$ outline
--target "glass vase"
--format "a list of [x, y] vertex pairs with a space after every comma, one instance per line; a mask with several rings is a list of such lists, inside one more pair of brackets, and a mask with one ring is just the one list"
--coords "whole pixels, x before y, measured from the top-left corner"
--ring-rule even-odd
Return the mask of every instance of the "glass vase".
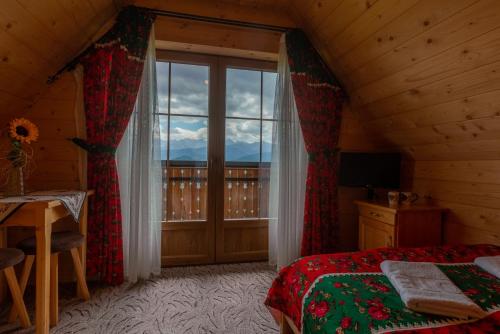
[[12, 167], [9, 172], [6, 188], [5, 195], [8, 196], [23, 196], [25, 191], [24, 186], [24, 175], [22, 167]]

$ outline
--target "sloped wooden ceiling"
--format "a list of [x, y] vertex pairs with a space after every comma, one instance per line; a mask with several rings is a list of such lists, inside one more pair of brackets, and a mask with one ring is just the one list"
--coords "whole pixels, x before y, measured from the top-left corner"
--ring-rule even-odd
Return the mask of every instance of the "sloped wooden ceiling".
[[352, 107], [358, 111], [365, 120], [367, 126], [377, 130], [392, 142], [418, 160], [491, 159], [500, 157], [500, 117], [500, 96], [500, 1], [489, 0], [295, 0], [289, 8], [331, 67], [348, 89]]
[[500, 158], [498, 130], [500, 126], [500, 119], [488, 119], [497, 115], [500, 103], [497, 97], [500, 81], [499, 60], [500, 2], [495, 0], [287, 0], [216, 0], [212, 1], [180, 0], [3, 0], [0, 9], [0, 112], [19, 111], [30, 106], [44, 87], [47, 77], [78, 53], [107, 21], [111, 19], [122, 5], [130, 4], [179, 12], [285, 26], [301, 26], [308, 34], [326, 61], [345, 85], [351, 98], [351, 107], [360, 113], [365, 121], [366, 126], [377, 130], [393, 143], [417, 159], [456, 159], [466, 154], [475, 159]]
[[115, 15], [122, 4], [118, 0], [3, 0], [0, 3], [0, 114], [8, 114], [13, 115], [21, 113], [31, 106], [36, 101], [38, 96], [47, 88], [46, 79], [82, 50], [91, 40], [94, 35]]

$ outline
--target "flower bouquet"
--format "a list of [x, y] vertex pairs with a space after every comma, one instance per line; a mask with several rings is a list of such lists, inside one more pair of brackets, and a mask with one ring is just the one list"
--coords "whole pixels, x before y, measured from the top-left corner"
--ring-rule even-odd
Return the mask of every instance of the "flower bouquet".
[[34, 169], [33, 154], [33, 149], [29, 144], [37, 141], [39, 134], [38, 127], [30, 121], [24, 118], [14, 118], [9, 124], [7, 134], [9, 141], [9, 148], [6, 150], [0, 160], [8, 162], [1, 167], [1, 172], [6, 196], [15, 196], [24, 195], [24, 181]]

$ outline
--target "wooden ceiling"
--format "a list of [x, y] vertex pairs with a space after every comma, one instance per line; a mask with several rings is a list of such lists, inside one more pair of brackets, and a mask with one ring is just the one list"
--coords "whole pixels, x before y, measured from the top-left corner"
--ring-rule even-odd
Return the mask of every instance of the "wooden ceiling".
[[293, 0], [289, 10], [311, 38], [322, 55], [349, 91], [352, 107], [360, 113], [367, 127], [378, 130], [384, 137], [419, 160], [496, 159], [500, 157], [500, 64], [500, 2], [493, 0], [330, 0]]
[[115, 14], [121, 6], [121, 1], [110, 0], [2, 0], [0, 6], [0, 113], [18, 114], [31, 106], [46, 87], [47, 78], [78, 53], [90, 42], [92, 38]]
[[[418, 159], [449, 159], [459, 157], [466, 152], [477, 159], [499, 158], [500, 101], [499, 97], [500, 70], [500, 2], [496, 0], [336, 0], [212, 0], [127, 0], [2, 0], [0, 11], [0, 112], [16, 113], [30, 106], [44, 88], [47, 77], [82, 50], [105, 23], [109, 21], [122, 5], [131, 3], [141, 6], [194, 14], [291, 27], [298, 25], [304, 29], [326, 61], [346, 87], [350, 96], [352, 108], [358, 111], [368, 127], [376, 129], [392, 142]], [[245, 41], [235, 40], [241, 46]]]

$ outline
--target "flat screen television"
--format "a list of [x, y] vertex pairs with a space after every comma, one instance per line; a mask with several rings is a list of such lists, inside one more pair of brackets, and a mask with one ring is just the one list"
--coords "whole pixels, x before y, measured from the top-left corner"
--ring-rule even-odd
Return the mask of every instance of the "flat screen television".
[[381, 188], [390, 189], [398, 189], [400, 186], [400, 177], [401, 155], [398, 153], [369, 153], [347, 152], [340, 152], [339, 186], [356, 187]]

